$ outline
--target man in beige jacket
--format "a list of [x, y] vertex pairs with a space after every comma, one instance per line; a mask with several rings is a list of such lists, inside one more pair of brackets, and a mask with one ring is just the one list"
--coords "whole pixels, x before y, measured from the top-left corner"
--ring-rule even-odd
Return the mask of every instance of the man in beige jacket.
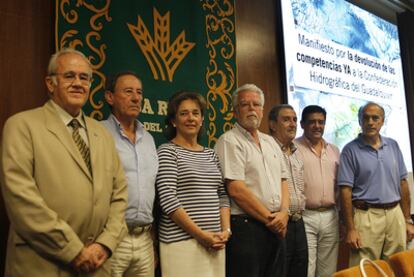
[[111, 136], [99, 123], [83, 114], [81, 110], [88, 98], [92, 79], [92, 71], [90, 63], [82, 53], [71, 49], [64, 49], [51, 56], [46, 83], [51, 98], [43, 107], [19, 113], [9, 118], [4, 127], [1, 154], [1, 182], [5, 205], [11, 222], [8, 243], [5, 276], [110, 276], [110, 264], [106, 261], [126, 232], [124, 217], [127, 202], [127, 193], [125, 176]]

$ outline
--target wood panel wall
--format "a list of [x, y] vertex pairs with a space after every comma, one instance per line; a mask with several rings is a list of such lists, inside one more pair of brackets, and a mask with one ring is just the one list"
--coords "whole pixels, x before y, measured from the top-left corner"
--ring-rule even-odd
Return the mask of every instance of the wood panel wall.
[[5, 118], [17, 112], [40, 105], [47, 99], [46, 88], [43, 81], [50, 53], [52, 53], [53, 1], [9, 0], [1, 0], [0, 5], [0, 75], [1, 80], [0, 87], [0, 114], [1, 126], [3, 125]]
[[264, 117], [260, 129], [264, 132], [268, 133], [268, 125], [267, 114], [274, 105], [282, 103], [283, 96], [281, 73], [281, 59], [278, 53], [277, 46], [281, 38], [276, 35], [277, 31], [276, 8], [276, 0], [257, 0], [255, 1], [236, 1], [236, 25], [237, 59], [238, 81], [239, 86], [248, 83], [254, 83], [264, 91], [265, 95]]
[[[39, 106], [47, 100], [46, 88], [44, 84], [44, 78], [49, 57], [53, 50], [52, 38], [53, 36], [53, 15], [54, 1], [50, 0], [35, 1], [29, 0], [2, 0], [0, 3], [0, 136], [1, 136], [3, 125], [6, 119], [11, 115], [23, 110]], [[8, 229], [8, 222], [3, 203], [3, 198], [0, 196], [0, 276], [3, 276], [5, 252]]]

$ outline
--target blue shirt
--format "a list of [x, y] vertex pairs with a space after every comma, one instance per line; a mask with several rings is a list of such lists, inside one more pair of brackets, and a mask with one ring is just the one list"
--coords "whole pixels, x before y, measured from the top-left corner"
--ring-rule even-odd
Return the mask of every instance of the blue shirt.
[[393, 139], [381, 136], [381, 144], [378, 150], [363, 142], [361, 135], [345, 146], [340, 156], [338, 176], [338, 186], [348, 186], [352, 187], [352, 200], [363, 200], [369, 203], [382, 204], [395, 202], [400, 200], [400, 180], [407, 178], [407, 172], [400, 149], [397, 142]]
[[110, 132], [114, 138], [115, 144], [121, 160], [126, 176], [128, 184], [128, 205], [125, 216], [127, 224], [147, 225], [153, 222], [153, 216], [152, 212], [154, 203], [155, 193], [155, 183], [158, 166], [158, 161], [156, 149], [153, 137], [144, 129], [143, 125], [136, 119], [136, 140], [135, 144], [131, 143], [119, 122], [112, 113], [107, 120], [101, 122]]

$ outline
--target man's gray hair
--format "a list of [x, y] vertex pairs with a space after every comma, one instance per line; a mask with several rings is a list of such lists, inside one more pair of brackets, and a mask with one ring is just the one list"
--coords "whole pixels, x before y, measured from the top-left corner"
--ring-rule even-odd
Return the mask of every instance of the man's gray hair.
[[70, 48], [62, 48], [62, 49], [58, 51], [52, 55], [49, 61], [48, 68], [47, 72], [48, 76], [52, 76], [58, 72], [56, 72], [57, 68], [57, 59], [61, 56], [67, 54], [76, 54], [82, 57], [88, 64], [91, 70], [89, 73], [92, 75], [92, 67], [90, 62], [86, 56], [81, 52], [77, 50]]
[[382, 111], [382, 115], [384, 122], [385, 120], [385, 112], [384, 108], [380, 105], [374, 102], [370, 102], [372, 101], [368, 102], [364, 105], [359, 108], [358, 113], [358, 117], [360, 125], [362, 125], [363, 114], [365, 110], [368, 106], [377, 106]]
[[235, 111], [238, 103], [238, 101], [239, 93], [243, 91], [252, 91], [258, 93], [260, 97], [262, 108], [264, 105], [265, 100], [264, 98], [264, 94], [262, 90], [254, 84], [244, 84], [236, 89], [233, 93], [232, 98], [233, 108]]
[[279, 105], [275, 105], [270, 111], [268, 115], [268, 120], [271, 121], [277, 121], [277, 118], [281, 110], [285, 109], [289, 109], [294, 111], [294, 107], [289, 104], [277, 104]]

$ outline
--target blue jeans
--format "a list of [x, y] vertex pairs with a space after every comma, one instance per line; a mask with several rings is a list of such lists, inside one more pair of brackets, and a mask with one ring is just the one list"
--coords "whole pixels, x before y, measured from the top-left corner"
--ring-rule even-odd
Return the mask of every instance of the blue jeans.
[[285, 240], [278, 238], [276, 234], [272, 233], [264, 224], [246, 215], [231, 215], [231, 221], [232, 235], [226, 247], [226, 277], [285, 277]]

